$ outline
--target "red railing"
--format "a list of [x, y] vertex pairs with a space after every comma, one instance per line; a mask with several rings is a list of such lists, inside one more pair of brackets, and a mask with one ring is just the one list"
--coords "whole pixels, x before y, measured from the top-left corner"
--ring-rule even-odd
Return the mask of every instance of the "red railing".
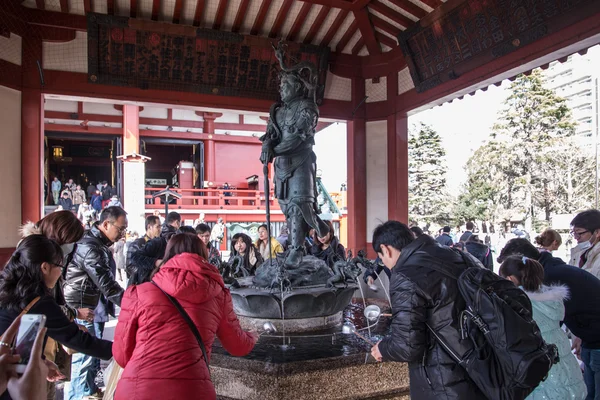
[[[219, 209], [242, 210], [265, 210], [265, 197], [262, 191], [242, 189], [170, 189], [182, 195], [182, 199], [174, 199], [169, 203], [172, 205], [181, 206], [181, 208], [198, 209]], [[145, 188], [145, 195], [146, 209], [164, 209], [164, 197], [155, 198], [151, 195], [165, 189], [161, 188]], [[270, 203], [271, 209], [279, 209], [278, 203], [273, 196], [273, 191], [270, 192]]]

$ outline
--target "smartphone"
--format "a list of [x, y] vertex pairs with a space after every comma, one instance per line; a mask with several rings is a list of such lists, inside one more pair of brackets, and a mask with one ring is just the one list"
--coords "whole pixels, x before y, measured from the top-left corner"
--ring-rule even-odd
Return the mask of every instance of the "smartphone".
[[16, 340], [14, 352], [20, 355], [20, 360], [16, 367], [16, 372], [21, 374], [25, 372], [26, 367], [29, 361], [36, 337], [39, 331], [44, 328], [46, 321], [46, 316], [39, 314], [24, 314], [21, 318], [19, 329]]

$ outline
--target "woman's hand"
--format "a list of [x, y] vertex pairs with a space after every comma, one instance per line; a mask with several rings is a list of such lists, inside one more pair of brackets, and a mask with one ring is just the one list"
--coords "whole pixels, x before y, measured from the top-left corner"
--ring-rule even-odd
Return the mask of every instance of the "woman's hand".
[[12, 352], [12, 344], [19, 328], [20, 322], [20, 316], [13, 321], [13, 322], [0, 339], [0, 393], [4, 393], [8, 386], [9, 379], [16, 376], [13, 365], [18, 363], [20, 359], [19, 354], [13, 355]]
[[32, 349], [30, 358], [24, 374], [20, 378], [15, 375], [10, 377], [8, 384], [8, 389], [10, 396], [14, 399], [43, 400], [47, 399], [47, 390], [46, 379], [48, 376], [48, 368], [42, 358], [43, 350], [44, 337], [48, 329], [44, 328], [39, 331]]
[[66, 377], [59, 369], [57, 365], [53, 362], [49, 360], [45, 359], [44, 362], [48, 368], [48, 374], [46, 379], [50, 382], [54, 382], [65, 379]]
[[77, 309], [77, 319], [84, 320], [89, 322], [93, 322], [94, 318], [94, 312], [92, 309], [86, 308], [79, 308], [81, 309]]
[[380, 342], [377, 343], [377, 344], [373, 346], [371, 350], [371, 354], [377, 361], [382, 362], [382, 356], [379, 350], [379, 346], [378, 348]]

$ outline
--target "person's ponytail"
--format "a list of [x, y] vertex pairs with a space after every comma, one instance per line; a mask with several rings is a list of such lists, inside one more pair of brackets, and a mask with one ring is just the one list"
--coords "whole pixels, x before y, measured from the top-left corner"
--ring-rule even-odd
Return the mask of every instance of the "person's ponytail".
[[516, 255], [506, 257], [500, 268], [499, 274], [505, 278], [512, 276], [518, 280], [519, 285], [523, 287], [523, 289], [529, 292], [535, 292], [539, 290], [543, 282], [544, 274], [543, 266], [536, 260], [524, 256]]

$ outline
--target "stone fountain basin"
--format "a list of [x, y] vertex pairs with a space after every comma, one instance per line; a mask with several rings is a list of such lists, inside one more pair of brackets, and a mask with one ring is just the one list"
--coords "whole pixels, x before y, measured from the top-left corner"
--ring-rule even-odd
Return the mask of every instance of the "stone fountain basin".
[[263, 319], [300, 319], [329, 317], [339, 314], [347, 307], [351, 300], [355, 291], [359, 287], [355, 284], [350, 284], [346, 287], [342, 286], [329, 288], [324, 285], [296, 288], [291, 291], [282, 292], [252, 287], [230, 288], [235, 313], [239, 316]]

